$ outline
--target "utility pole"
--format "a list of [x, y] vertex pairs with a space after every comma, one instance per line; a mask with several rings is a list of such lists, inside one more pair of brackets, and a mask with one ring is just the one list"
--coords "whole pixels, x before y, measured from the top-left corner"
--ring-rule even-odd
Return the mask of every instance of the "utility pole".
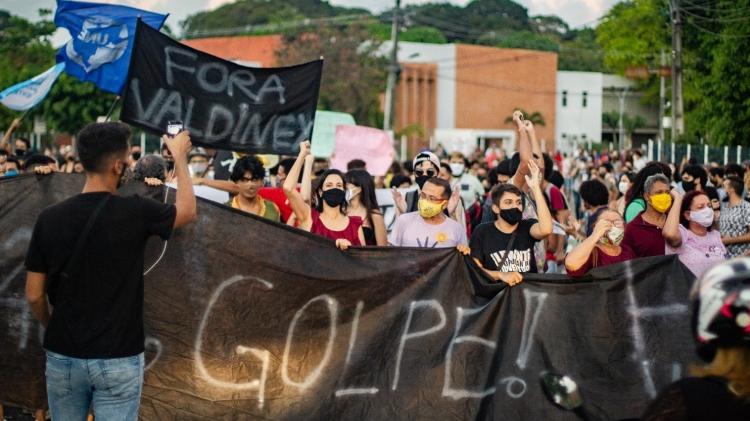
[[625, 130], [623, 122], [623, 119], [625, 107], [625, 101], [629, 88], [625, 87], [626, 88], [615, 88], [615, 92], [619, 100], [619, 105], [618, 138], [618, 150], [622, 150], [623, 146], [623, 141], [625, 134]]
[[388, 72], [387, 84], [385, 96], [383, 129], [387, 131], [393, 129], [393, 117], [395, 105], [395, 89], [400, 69], [398, 62], [398, 48], [399, 20], [400, 6], [401, 0], [396, 0], [395, 8], [393, 9], [391, 38], [392, 48]]
[[670, 0], [671, 17], [672, 27], [672, 130], [671, 139], [673, 143], [684, 133], [683, 99], [682, 92], [682, 63], [681, 59], [682, 51], [682, 24], [680, 12], [680, 0]]
[[666, 93], [665, 80], [664, 69], [666, 65], [666, 56], [664, 51], [662, 48], [660, 55], [660, 67], [659, 71], [660, 77], [660, 85], [659, 120], [658, 125], [659, 129], [658, 136], [659, 142], [664, 142], [664, 123], [663, 123], [665, 112], [665, 97]]

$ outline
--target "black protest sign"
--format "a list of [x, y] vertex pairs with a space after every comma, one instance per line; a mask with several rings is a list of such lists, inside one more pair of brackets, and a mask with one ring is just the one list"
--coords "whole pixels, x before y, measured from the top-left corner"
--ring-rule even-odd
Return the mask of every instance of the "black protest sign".
[[122, 120], [157, 134], [165, 133], [167, 122], [172, 120], [181, 121], [190, 132], [193, 144], [206, 147], [255, 153], [297, 154], [299, 143], [311, 137], [322, 71], [322, 60], [290, 67], [274, 68], [250, 68], [201, 52], [171, 39], [157, 30], [139, 22], [136, 35], [135, 48], [131, 60], [128, 83], [123, 96]]
[[[545, 399], [538, 381], [542, 371], [565, 372], [578, 382], [590, 414], [596, 419], [637, 418], [660, 389], [684, 374], [695, 359], [689, 325], [688, 294], [692, 276], [675, 256], [643, 259], [598, 269], [580, 282], [560, 276], [529, 275], [516, 287], [488, 283], [456, 250], [357, 248], [341, 253], [333, 242], [199, 199], [199, 220], [172, 235], [162, 259], [163, 242], [153, 237], [145, 255], [146, 268], [158, 262], [145, 278], [146, 370], [141, 411], [143, 419], [388, 419], [576, 419], [572, 413], [563, 413]], [[35, 219], [42, 209], [80, 191], [82, 177], [58, 174], [46, 177], [23, 176], [0, 184], [0, 231], [6, 234], [0, 244], [0, 371], [3, 385], [0, 401], [30, 408], [42, 407], [44, 399], [42, 333], [24, 302], [23, 258]], [[146, 186], [127, 184], [121, 194], [148, 193]], [[153, 188], [154, 197], [164, 198], [162, 188]]]

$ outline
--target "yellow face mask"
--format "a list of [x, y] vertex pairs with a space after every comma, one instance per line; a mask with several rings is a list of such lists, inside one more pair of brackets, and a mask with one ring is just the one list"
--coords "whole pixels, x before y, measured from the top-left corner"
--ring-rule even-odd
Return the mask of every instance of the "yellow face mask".
[[672, 196], [668, 193], [662, 193], [650, 196], [650, 203], [653, 208], [660, 213], [665, 213], [670, 207], [672, 203]]
[[420, 215], [424, 218], [430, 218], [434, 217], [440, 213], [443, 209], [443, 205], [446, 201], [434, 202], [423, 199], [418, 199], [418, 210]]

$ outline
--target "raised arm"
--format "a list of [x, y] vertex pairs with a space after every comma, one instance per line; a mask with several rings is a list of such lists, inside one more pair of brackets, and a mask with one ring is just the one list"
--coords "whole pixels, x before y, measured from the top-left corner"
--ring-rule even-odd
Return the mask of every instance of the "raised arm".
[[594, 227], [593, 233], [571, 251], [565, 258], [565, 267], [570, 271], [575, 271], [579, 269], [587, 262], [598, 242], [606, 233], [612, 227], [612, 223], [602, 218]]
[[680, 219], [680, 210], [683, 198], [676, 190], [672, 189], [670, 192], [673, 202], [662, 230], [662, 234], [667, 244], [674, 248], [677, 248], [681, 246], [682, 242], [681, 234], [679, 229]]
[[19, 126], [21, 122], [21, 118], [15, 118], [9, 127], [4, 134], [1, 142], [0, 140], [0, 149], [5, 149], [10, 154], [12, 153], [10, 145], [10, 139], [15, 129]]
[[531, 236], [538, 240], [544, 239], [552, 233], [553, 224], [551, 214], [547, 205], [544, 193], [541, 189], [541, 184], [542, 178], [541, 171], [534, 160], [530, 160], [529, 163], [531, 174], [525, 177], [527, 183], [533, 195], [536, 205], [538, 220], [530, 229]]
[[304, 201], [309, 205], [311, 205], [312, 183], [312, 172], [314, 161], [314, 156], [310, 154], [305, 157], [304, 166], [302, 177], [302, 182], [300, 192]]
[[544, 173], [544, 159], [542, 158], [543, 154], [539, 140], [537, 139], [534, 126], [532, 122], [528, 120], [524, 120], [524, 128], [526, 132], [530, 142], [532, 155], [531, 156], [532, 159], [535, 156], [539, 158], [535, 160], [540, 168], [543, 175]]
[[187, 155], [190, 150], [192, 145], [190, 141], [189, 132], [185, 130], [172, 137], [165, 135], [161, 138], [167, 146], [175, 161], [175, 176], [177, 179], [176, 206], [176, 215], [173, 227], [176, 229], [182, 227], [195, 220], [197, 216], [197, 205], [192, 182], [188, 169]]
[[516, 149], [519, 153], [520, 163], [516, 171], [511, 180], [512, 184], [519, 188], [523, 188], [525, 181], [525, 176], [529, 174], [528, 162], [532, 159], [532, 153], [531, 146], [523, 121], [523, 114], [519, 111], [515, 111], [513, 114], [513, 122], [516, 124], [517, 134], [518, 135]]
[[310, 153], [310, 141], [305, 141], [300, 144], [300, 152], [295, 162], [285, 180], [283, 186], [283, 190], [287, 198], [298, 223], [300, 228], [309, 230], [311, 225], [311, 208], [304, 200], [301, 193], [296, 189], [299, 178], [305, 159]]

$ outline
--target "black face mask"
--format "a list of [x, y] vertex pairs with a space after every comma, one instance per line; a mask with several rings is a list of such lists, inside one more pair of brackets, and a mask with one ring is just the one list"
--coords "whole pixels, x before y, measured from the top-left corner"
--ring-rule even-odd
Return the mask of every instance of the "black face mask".
[[420, 190], [422, 189], [427, 180], [431, 178], [429, 175], [421, 175], [423, 176], [418, 176], [415, 178], [415, 182], [416, 182]]
[[27, 151], [26, 149], [16, 149], [15, 151], [15, 155], [19, 157], [21, 157], [25, 155]]
[[516, 225], [521, 221], [523, 216], [522, 211], [517, 208], [512, 208], [508, 209], [502, 209], [499, 214], [501, 218], [511, 225]]
[[346, 194], [343, 189], [336, 188], [332, 188], [323, 192], [321, 196], [325, 203], [332, 207], [337, 207], [344, 203]]
[[683, 189], [686, 193], [692, 191], [696, 188], [694, 181], [684, 181], [683, 179], [682, 184]]
[[175, 162], [171, 160], [167, 160], [165, 161], [167, 170], [168, 171], [170, 172], [174, 170]]
[[130, 155], [132, 155], [132, 159], [135, 161], [139, 160], [141, 156], [141, 152], [135, 152]]

